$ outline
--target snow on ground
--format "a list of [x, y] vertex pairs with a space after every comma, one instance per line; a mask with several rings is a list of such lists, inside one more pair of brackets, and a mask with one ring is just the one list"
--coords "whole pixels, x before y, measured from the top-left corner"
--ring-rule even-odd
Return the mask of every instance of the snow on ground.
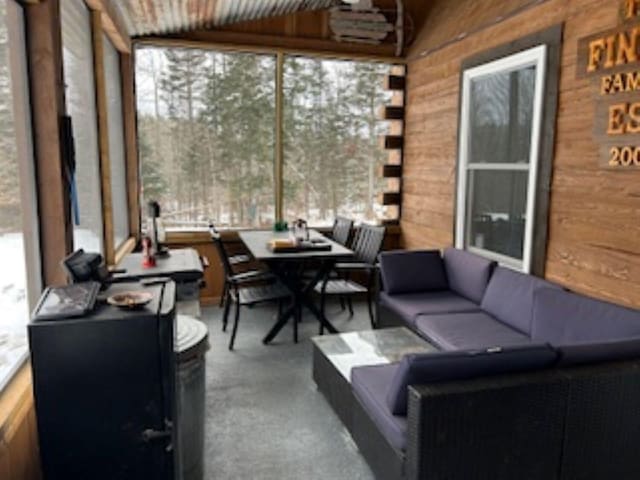
[[27, 342], [26, 327], [30, 315], [28, 301], [26, 293], [26, 268], [22, 233], [9, 233], [0, 235], [0, 390], [26, 357], [27, 353]]

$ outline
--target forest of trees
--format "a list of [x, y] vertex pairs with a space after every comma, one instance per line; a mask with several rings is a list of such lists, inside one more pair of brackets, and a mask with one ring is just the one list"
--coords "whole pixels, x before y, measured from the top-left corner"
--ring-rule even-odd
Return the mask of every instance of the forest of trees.
[[[2, 174], [0, 178], [0, 233], [21, 231], [22, 225], [20, 200], [19, 167], [17, 156], [16, 139], [13, 110], [13, 101], [9, 55], [10, 51], [9, 40], [9, 33], [3, 21], [0, 25], [0, 170]], [[0, 19], [4, 20], [6, 15], [6, 5], [0, 1]]]
[[[145, 48], [137, 50], [137, 90], [143, 200], [157, 199], [163, 207], [163, 214], [170, 225], [190, 227], [211, 217], [222, 226], [271, 226], [275, 216], [274, 160], [275, 156], [275, 56], [244, 53], [224, 53], [191, 49]], [[284, 83], [284, 220], [302, 217], [316, 224], [329, 223], [338, 213], [362, 220], [373, 220], [382, 213], [375, 201], [383, 186], [377, 172], [387, 155], [379, 146], [378, 136], [385, 131], [387, 125], [376, 120], [377, 108], [388, 100], [381, 78], [389, 73], [389, 66], [375, 63], [335, 61], [286, 56]]]

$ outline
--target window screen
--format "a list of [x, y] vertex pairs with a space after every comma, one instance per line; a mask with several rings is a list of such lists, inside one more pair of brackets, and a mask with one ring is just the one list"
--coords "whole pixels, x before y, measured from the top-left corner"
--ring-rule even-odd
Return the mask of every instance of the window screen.
[[95, 94], [94, 67], [90, 13], [83, 0], [66, 0], [60, 3], [62, 22], [62, 34], [66, 106], [67, 114], [72, 117], [76, 163], [76, 173], [75, 177], [76, 195], [74, 222], [74, 244], [76, 248], [83, 248], [88, 251], [102, 251], [103, 231], [101, 186]]
[[384, 179], [380, 175], [381, 167], [389, 155], [380, 144], [379, 138], [388, 132], [388, 124], [379, 120], [379, 107], [389, 103], [391, 94], [385, 90], [383, 80], [390, 72], [390, 65], [371, 62], [332, 60], [287, 56], [284, 66], [284, 215], [286, 219], [304, 218], [314, 225], [331, 225], [336, 215], [346, 216], [360, 222], [375, 222], [385, 217], [385, 207], [379, 203], [379, 197], [385, 189]]
[[104, 55], [104, 66], [108, 114], [110, 176], [114, 230], [114, 245], [117, 249], [129, 236], [129, 223], [124, 139], [120, 63], [119, 54], [106, 35], [103, 35]]
[[41, 290], [38, 234], [38, 220], [33, 153], [31, 136], [28, 83], [23, 13], [21, 8], [15, 1], [1, 1], [0, 6], [0, 165], [3, 173], [0, 177], [0, 284], [0, 377], [0, 392], [28, 354], [26, 325], [29, 319], [29, 311], [34, 307]]

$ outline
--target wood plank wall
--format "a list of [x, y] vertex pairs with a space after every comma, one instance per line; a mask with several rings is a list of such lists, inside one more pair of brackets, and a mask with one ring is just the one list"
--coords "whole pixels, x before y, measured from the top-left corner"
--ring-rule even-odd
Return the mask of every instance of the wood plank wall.
[[[483, 28], [467, 16], [472, 1], [433, 0], [432, 12], [438, 12], [439, 23], [429, 18], [431, 32], [422, 36], [409, 53], [404, 175], [403, 217], [402, 221], [403, 245], [408, 248], [439, 248], [453, 244], [460, 64], [466, 57], [560, 23], [564, 23], [559, 106], [551, 197], [546, 277], [578, 292], [640, 308], [640, 170], [610, 171], [599, 166], [598, 149], [593, 140], [595, 86], [588, 80], [577, 80], [576, 75], [577, 49], [578, 39], [618, 25], [621, 2], [617, 0], [547, 0], [522, 6], [510, 1], [492, 1], [496, 18], [501, 15], [505, 20], [485, 18], [487, 25]], [[476, 31], [461, 40], [451, 43], [439, 43], [455, 35], [454, 25], [461, 31]], [[499, 10], [500, 5], [508, 3], [516, 10]]]
[[35, 412], [33, 395], [31, 385], [31, 371], [28, 362], [15, 376], [9, 386], [0, 393], [0, 480], [40, 480], [42, 476], [40, 469], [40, 464]]

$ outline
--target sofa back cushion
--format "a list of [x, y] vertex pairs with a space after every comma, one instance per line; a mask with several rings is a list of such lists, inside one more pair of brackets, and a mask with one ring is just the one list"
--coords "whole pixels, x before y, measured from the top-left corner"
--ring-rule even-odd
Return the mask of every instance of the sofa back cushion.
[[440, 252], [436, 250], [421, 250], [419, 251], [393, 251], [381, 253], [379, 257], [382, 280], [385, 292], [391, 295], [396, 294], [448, 290], [448, 285], [443, 261]]
[[485, 350], [463, 350], [448, 352], [438, 352], [423, 354], [410, 354], [403, 357], [392, 379], [387, 395], [387, 405], [393, 415], [407, 415], [408, 386], [413, 385], [464, 379], [545, 368], [554, 364], [557, 358], [556, 350], [544, 344], [520, 346], [504, 348], [493, 348]]
[[534, 314], [532, 336], [535, 340], [541, 341], [560, 346], [589, 342], [596, 343], [624, 340], [640, 337], [640, 311], [620, 306], [563, 290], [547, 289], [541, 289], [535, 294]]
[[559, 358], [558, 363], [559, 366], [571, 366], [598, 363], [610, 361], [622, 361], [640, 358], [640, 337], [635, 337], [624, 340], [620, 340], [600, 342], [586, 342], [576, 343], [558, 347]]
[[443, 256], [449, 287], [453, 291], [479, 304], [482, 299], [489, 280], [497, 263], [466, 251], [453, 248], [447, 248], [444, 252]]
[[535, 291], [541, 288], [561, 288], [556, 285], [534, 276], [514, 271], [504, 267], [497, 267], [494, 272], [487, 288], [481, 304], [482, 309], [500, 321], [523, 333], [530, 335], [532, 327], [534, 296]]

